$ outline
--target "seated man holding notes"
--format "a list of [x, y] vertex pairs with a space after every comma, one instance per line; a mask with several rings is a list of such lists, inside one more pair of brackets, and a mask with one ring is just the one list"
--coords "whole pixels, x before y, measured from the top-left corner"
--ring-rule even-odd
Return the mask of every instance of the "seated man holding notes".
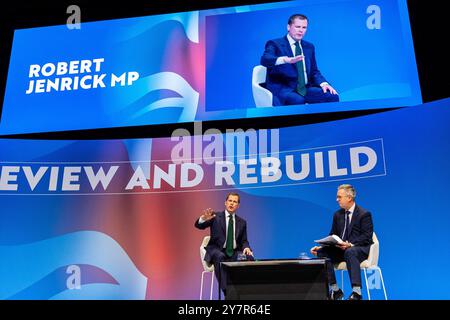
[[321, 258], [327, 258], [328, 279], [330, 286], [330, 298], [333, 300], [341, 300], [343, 297], [343, 292], [337, 285], [334, 269], [334, 264], [344, 261], [346, 262], [349, 275], [352, 287], [352, 293], [348, 299], [351, 300], [362, 300], [361, 285], [360, 263], [368, 258], [371, 243], [372, 245], [373, 227], [372, 216], [370, 212], [355, 204], [356, 192], [352, 185], [346, 184], [338, 186], [337, 197], [337, 201], [341, 209], [335, 212], [333, 218], [332, 228], [329, 236], [315, 241], [322, 246], [315, 246], [311, 249], [311, 253]]

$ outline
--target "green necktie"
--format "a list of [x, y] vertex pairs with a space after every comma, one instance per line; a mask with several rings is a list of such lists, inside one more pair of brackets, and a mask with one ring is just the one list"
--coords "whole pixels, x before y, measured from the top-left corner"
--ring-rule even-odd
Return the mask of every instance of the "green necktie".
[[226, 249], [226, 253], [228, 257], [231, 257], [232, 256], [234, 251], [233, 246], [234, 241], [233, 222], [233, 215], [230, 214], [229, 216], [229, 220], [227, 232]]
[[[307, 91], [306, 86], [306, 82], [304, 70], [304, 65], [302, 60], [296, 63], [296, 65], [298, 73], [298, 82], [296, 92], [303, 96], [305, 96]], [[295, 41], [295, 56], [302, 55], [302, 50], [300, 47], [299, 42]]]

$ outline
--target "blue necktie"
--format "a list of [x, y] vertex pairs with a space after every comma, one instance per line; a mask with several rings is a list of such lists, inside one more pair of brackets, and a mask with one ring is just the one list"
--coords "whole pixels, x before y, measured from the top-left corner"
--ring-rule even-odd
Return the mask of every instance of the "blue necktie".
[[342, 239], [343, 241], [347, 241], [348, 240], [349, 226], [350, 220], [349, 222], [349, 217], [350, 211], [346, 211], [345, 214], [345, 225]]
[[[307, 92], [306, 86], [306, 82], [304, 70], [304, 64], [302, 60], [296, 63], [296, 65], [298, 73], [298, 82], [296, 90], [296, 92], [303, 96], [305, 96]], [[302, 55], [302, 50], [299, 44], [296, 40], [295, 45], [295, 56]]]

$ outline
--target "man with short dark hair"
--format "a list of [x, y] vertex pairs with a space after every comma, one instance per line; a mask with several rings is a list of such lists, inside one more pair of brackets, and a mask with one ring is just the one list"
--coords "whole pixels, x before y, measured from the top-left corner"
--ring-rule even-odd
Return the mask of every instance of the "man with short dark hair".
[[352, 288], [352, 293], [348, 299], [351, 300], [362, 300], [361, 285], [361, 274], [360, 263], [368, 258], [370, 247], [372, 243], [373, 231], [372, 213], [355, 204], [356, 191], [352, 185], [344, 184], [338, 187], [336, 199], [341, 209], [334, 213], [332, 227], [329, 235], [336, 235], [341, 238], [344, 242], [335, 246], [316, 246], [311, 249], [311, 253], [322, 258], [328, 258], [327, 263], [328, 279], [330, 286], [330, 298], [334, 300], [341, 300], [343, 297], [343, 292], [337, 285], [334, 269], [334, 263], [346, 262]]
[[308, 103], [335, 102], [339, 101], [339, 97], [336, 91], [326, 80], [322, 75], [317, 66], [315, 55], [315, 46], [311, 43], [303, 40], [308, 27], [308, 19], [305, 15], [299, 14], [295, 14], [288, 18], [287, 35], [284, 37], [268, 41], [265, 46], [265, 50], [261, 58], [261, 64], [267, 68], [266, 87], [273, 95], [273, 105], [296, 105]]
[[221, 212], [215, 212], [210, 208], [204, 210], [201, 216], [195, 222], [195, 227], [201, 229], [210, 228], [211, 237], [206, 249], [205, 261], [210, 264], [214, 264], [214, 269], [217, 280], [218, 279], [220, 287], [225, 293], [226, 285], [226, 276], [224, 272], [220, 272], [220, 263], [227, 261], [236, 261], [240, 253], [245, 254], [248, 260], [253, 260], [253, 254], [247, 239], [247, 225], [245, 220], [235, 214], [240, 204], [240, 196], [236, 193], [229, 193], [226, 198], [225, 205], [225, 210]]

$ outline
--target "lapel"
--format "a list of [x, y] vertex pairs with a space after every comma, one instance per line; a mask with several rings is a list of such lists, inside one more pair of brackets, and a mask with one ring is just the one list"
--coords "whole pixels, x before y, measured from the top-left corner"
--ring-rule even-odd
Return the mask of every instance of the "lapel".
[[237, 240], [240, 231], [241, 229], [241, 222], [240, 218], [237, 217], [235, 213], [234, 217], [235, 219], [235, 237]]
[[283, 49], [285, 55], [289, 57], [293, 57], [294, 56], [288, 39], [286, 34], [286, 36], [283, 38], [284, 40], [281, 44], [281, 46]]
[[226, 213], [224, 210], [222, 213], [222, 216], [220, 220], [220, 224], [223, 231], [226, 236]]
[[341, 209], [338, 220], [338, 228], [339, 233], [338, 235], [339, 237], [343, 237], [343, 234], [345, 226], [345, 210], [343, 209]]

